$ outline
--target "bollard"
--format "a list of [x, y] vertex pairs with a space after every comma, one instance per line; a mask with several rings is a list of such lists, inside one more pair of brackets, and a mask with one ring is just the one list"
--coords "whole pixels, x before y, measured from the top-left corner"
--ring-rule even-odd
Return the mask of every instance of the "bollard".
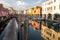
[[18, 40], [22, 40], [22, 35], [21, 37], [22, 33], [21, 22], [20, 20], [18, 23]]
[[24, 24], [24, 31], [23, 36], [23, 40], [28, 40], [28, 19], [25, 19]]
[[10, 22], [10, 24], [9, 22], [6, 28], [2, 34], [5, 33], [5, 34], [3, 38], [3, 40], [17, 40], [17, 35], [16, 31], [18, 26], [16, 21], [14, 17]]

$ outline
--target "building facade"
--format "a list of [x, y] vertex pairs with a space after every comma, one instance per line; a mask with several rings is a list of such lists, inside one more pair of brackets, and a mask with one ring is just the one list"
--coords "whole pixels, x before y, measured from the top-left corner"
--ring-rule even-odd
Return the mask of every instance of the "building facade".
[[[46, 14], [46, 19], [47, 19], [49, 14], [52, 14], [50, 16], [53, 21], [54, 19], [54, 14], [60, 14], [60, 0], [47, 0], [49, 1], [45, 2], [41, 5], [42, 7], [42, 14]], [[43, 16], [44, 18], [44, 15]]]
[[38, 6], [36, 6], [32, 8], [27, 10], [27, 14], [31, 15], [36, 16], [42, 15], [42, 7]]
[[8, 8], [10, 14], [18, 14], [18, 12], [11, 7]]

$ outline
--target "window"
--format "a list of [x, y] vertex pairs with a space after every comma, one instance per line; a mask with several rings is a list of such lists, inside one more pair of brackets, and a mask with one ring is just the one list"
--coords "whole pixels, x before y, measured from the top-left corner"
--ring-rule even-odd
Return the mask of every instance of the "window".
[[51, 36], [51, 33], [47, 31], [46, 33]]
[[56, 2], [56, 0], [53, 1]]
[[38, 9], [40, 7], [37, 6], [36, 8]]
[[56, 13], [54, 17], [54, 21], [55, 20], [59, 22], [60, 22], [60, 14]]
[[51, 13], [49, 13], [47, 18], [51, 20], [52, 18], [52, 17]]
[[50, 29], [46, 28], [45, 29], [44, 32], [45, 30], [46, 34], [48, 34], [50, 37], [52, 35], [52, 31]]
[[56, 6], [54, 6], [54, 11], [56, 8]]
[[53, 38], [55, 38], [55, 35], [53, 33]]
[[48, 7], [47, 10], [48, 12], [50, 9], [50, 7]]
[[[60, 14], [56, 13], [54, 16], [54, 20], [57, 22], [54, 27], [54, 30], [58, 32], [60, 32], [60, 22], [59, 24], [60, 20]], [[57, 26], [58, 26], [58, 27], [57, 28]]]
[[52, 1], [51, 1], [47, 3], [48, 5], [52, 4]]
[[33, 11], [36, 12], [36, 11], [37, 10]]
[[59, 4], [59, 8], [60, 10], [60, 6]]
[[45, 10], [46, 12], [46, 7]]
[[51, 11], [52, 9], [52, 7], [48, 7], [47, 10], [47, 11]]
[[34, 10], [34, 8], [31, 9]]
[[60, 38], [57, 39], [60, 40]]
[[52, 6], [51, 9], [52, 11]]
[[44, 15], [42, 23], [45, 27], [46, 25], [46, 20], [45, 22], [46, 17], [46, 14], [42, 14]]
[[51, 40], [47, 37], [46, 38], [47, 40]]
[[45, 35], [44, 36], [45, 38]]
[[46, 22], [44, 21], [41, 23], [45, 26], [46, 26]]
[[52, 27], [52, 24], [49, 20], [52, 20], [52, 16], [51, 13], [49, 13], [47, 18], [48, 20], [46, 23], [47, 23], [47, 27], [50, 28]]

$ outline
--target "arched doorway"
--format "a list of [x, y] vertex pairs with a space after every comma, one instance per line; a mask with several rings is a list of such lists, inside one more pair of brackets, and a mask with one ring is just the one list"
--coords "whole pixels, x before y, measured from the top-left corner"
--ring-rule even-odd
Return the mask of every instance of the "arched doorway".
[[47, 18], [48, 20], [52, 20], [52, 15], [53, 14], [49, 13]]
[[60, 14], [56, 13], [54, 16], [54, 20], [59, 21], [60, 23]]

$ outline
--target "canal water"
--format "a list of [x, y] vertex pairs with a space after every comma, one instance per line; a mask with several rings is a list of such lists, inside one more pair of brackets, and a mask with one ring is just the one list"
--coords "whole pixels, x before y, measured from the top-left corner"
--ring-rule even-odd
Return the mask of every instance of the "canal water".
[[34, 30], [32, 26], [30, 24], [29, 28], [28, 32], [29, 30], [28, 36], [28, 40], [44, 40], [41, 36], [41, 31], [39, 30]]
[[[41, 36], [41, 30], [34, 30], [32, 26], [30, 25], [29, 24], [28, 33], [28, 40], [44, 40]], [[22, 39], [23, 35], [22, 36], [23, 32], [23, 28], [22, 27], [22, 32], [20, 36], [21, 39], [19, 40], [23, 40], [23, 37]]]
[[[30, 25], [29, 24], [28, 33], [28, 40], [44, 40], [41, 36], [41, 31], [39, 30], [34, 30], [34, 28]], [[20, 34], [20, 38], [19, 36], [20, 40], [23, 40], [23, 26], [21, 30], [20, 28], [21, 31]], [[4, 36], [5, 31], [0, 38], [0, 40], [2, 40]], [[18, 40], [19, 40], [19, 39], [18, 38]]]

